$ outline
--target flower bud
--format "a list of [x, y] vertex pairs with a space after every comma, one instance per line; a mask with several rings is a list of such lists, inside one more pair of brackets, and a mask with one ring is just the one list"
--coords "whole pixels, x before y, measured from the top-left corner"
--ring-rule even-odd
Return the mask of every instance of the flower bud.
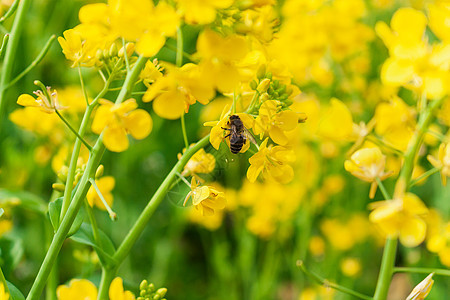
[[95, 176], [95, 178], [99, 178], [103, 175], [104, 171], [104, 166], [101, 164], [100, 164], [96, 171]]
[[159, 296], [163, 297], [165, 296], [167, 292], [167, 288], [159, 288], [156, 292], [156, 294], [161, 295]]
[[259, 84], [257, 88], [257, 90], [259, 93], [263, 93], [266, 92], [269, 87], [271, 81], [269, 80], [271, 79], [266, 78], [262, 80]]
[[131, 57], [135, 49], [135, 44], [130, 42], [131, 43], [128, 43], [123, 47], [119, 50], [118, 56], [121, 57], [125, 56], [124, 55], [124, 49], [125, 47], [127, 56], [127, 57]]
[[53, 189], [57, 191], [63, 192], [65, 189], [65, 185], [61, 183], [53, 183], [52, 186]]
[[252, 80], [249, 85], [251, 86], [249, 87], [253, 90], [256, 90], [258, 85], [257, 86], [257, 82], [254, 80]]
[[117, 46], [114, 42], [110, 47], [109, 52], [109, 56], [112, 57], [117, 56], [118, 51]]
[[258, 69], [257, 71], [257, 75], [256, 73], [258, 79], [260, 79], [260, 80], [264, 78], [266, 71], [266, 67], [265, 65], [261, 65]]

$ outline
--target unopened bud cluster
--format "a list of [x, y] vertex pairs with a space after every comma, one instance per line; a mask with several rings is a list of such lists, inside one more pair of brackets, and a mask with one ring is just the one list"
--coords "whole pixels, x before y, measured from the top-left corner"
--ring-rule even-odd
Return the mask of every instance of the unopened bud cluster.
[[266, 71], [266, 65], [261, 65], [257, 72], [257, 79], [250, 82], [250, 87], [259, 93], [259, 106], [256, 107], [258, 110], [260, 105], [264, 102], [268, 100], [276, 100], [280, 102], [282, 108], [286, 108], [290, 106], [293, 102], [289, 97], [293, 92], [292, 88], [290, 88], [285, 84], [282, 83], [278, 80], [273, 80], [271, 71]]
[[[57, 174], [57, 176], [60, 182], [54, 183], [52, 184], [52, 188], [57, 191], [62, 192], [65, 190], [65, 184], [67, 180], [68, 172], [69, 170], [67, 166], [63, 166]], [[84, 163], [83, 165], [75, 170], [74, 180], [73, 184], [74, 186], [78, 183], [82, 176], [85, 170], [86, 166]]]
[[126, 54], [126, 58], [130, 65], [136, 63], [134, 62], [138, 59], [134, 56], [133, 58], [132, 54], [134, 53], [135, 47], [134, 43], [128, 43], [123, 47], [119, 49], [116, 43], [113, 43], [109, 49], [97, 50], [96, 55], [96, 66], [99, 68], [105, 67], [110, 70], [116, 66], [117, 62], [122, 58], [122, 66], [124, 66], [126, 62], [125, 61], [125, 52]]
[[140, 285], [140, 296], [136, 298], [138, 299], [136, 300], [166, 300], [168, 299], [164, 298], [167, 292], [167, 288], [162, 288], [156, 289], [155, 285], [152, 283], [148, 284], [147, 280], [143, 280]]

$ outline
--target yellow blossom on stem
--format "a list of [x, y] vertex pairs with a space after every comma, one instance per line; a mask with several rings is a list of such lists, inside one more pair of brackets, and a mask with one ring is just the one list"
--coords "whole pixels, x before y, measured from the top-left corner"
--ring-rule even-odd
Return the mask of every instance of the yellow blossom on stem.
[[58, 286], [57, 291], [57, 296], [58, 300], [76, 300], [80, 299], [87, 300], [97, 300], [97, 289], [95, 285], [88, 280], [84, 279], [72, 279], [68, 286], [64, 285]]
[[444, 222], [440, 214], [435, 209], [430, 209], [429, 215], [426, 217], [427, 223], [427, 227], [428, 229], [426, 246], [429, 251], [435, 253], [439, 256], [440, 261], [444, 266], [450, 267], [450, 222]]
[[[112, 191], [115, 185], [115, 181], [114, 177], [110, 176], [106, 176], [99, 179], [95, 180], [96, 184], [109, 207], [112, 207], [114, 197], [113, 199]], [[103, 202], [97, 192], [93, 186], [91, 186], [88, 191], [86, 197], [91, 207], [96, 206], [102, 210], [107, 210]]]
[[223, 9], [228, 7], [233, 4], [233, 0], [175, 0], [178, 4], [178, 12], [182, 14], [187, 24], [209, 24], [215, 20], [216, 16], [217, 9]]
[[[212, 172], [215, 168], [216, 164], [216, 160], [213, 154], [204, 152], [206, 151], [202, 148], [195, 153], [187, 163], [184, 168], [182, 175], [185, 176], [196, 174], [207, 174]], [[180, 156], [181, 159], [181, 153]]]
[[233, 92], [241, 80], [241, 75], [238, 68], [239, 61], [243, 60], [248, 52], [248, 48], [246, 40], [241, 36], [235, 34], [224, 37], [220, 35], [220, 34], [208, 29], [200, 33], [197, 42], [197, 55], [203, 58], [199, 66], [204, 70], [206, 78], [210, 78], [219, 91], [223, 92]]
[[[93, 283], [88, 280], [84, 279], [72, 279], [68, 286], [64, 285], [58, 286], [57, 291], [57, 296], [58, 300], [96, 300], [98, 292], [96, 287]], [[132, 292], [128, 291], [124, 291], [123, 286], [123, 282], [120, 277], [116, 277], [111, 283], [109, 290], [109, 296], [110, 300], [134, 300], [135, 298]]]
[[187, 195], [184, 201], [183, 205], [186, 205], [187, 201], [192, 197], [192, 203], [196, 209], [200, 211], [203, 216], [210, 216], [214, 214], [216, 210], [224, 209], [226, 205], [226, 200], [223, 192], [217, 191], [214, 187], [210, 186], [199, 186], [195, 178], [196, 177], [192, 177], [191, 184], [191, 191]]
[[190, 106], [198, 101], [203, 105], [208, 104], [211, 99], [215, 97], [215, 91], [210, 77], [198, 66], [192, 63], [188, 63], [179, 68], [166, 64], [165, 68], [167, 72], [166, 76], [161, 77], [149, 86], [143, 97], [144, 102], [153, 101], [153, 109], [158, 116], [168, 119], [177, 119], [184, 113], [188, 112]]
[[378, 226], [387, 237], [399, 237], [401, 243], [407, 247], [415, 247], [425, 240], [427, 226], [424, 217], [429, 211], [419, 197], [411, 193], [407, 193], [401, 198], [390, 200], [374, 202], [370, 204], [370, 208], [373, 209], [369, 217], [370, 221]]
[[281, 145], [285, 145], [289, 142], [285, 132], [289, 131], [294, 130], [298, 123], [298, 116], [295, 112], [287, 110], [277, 112], [278, 101], [274, 100], [266, 100], [261, 106], [259, 110], [259, 114], [255, 121], [255, 124], [253, 128], [253, 132], [261, 138], [263, 137], [265, 133], [268, 133], [271, 139], [276, 143]]
[[131, 134], [136, 139], [142, 139], [148, 136], [152, 129], [153, 123], [149, 113], [142, 109], [137, 109], [137, 104], [135, 99], [129, 99], [117, 105], [110, 101], [103, 99], [99, 101], [101, 105], [97, 110], [91, 128], [94, 133], [99, 134], [103, 131], [103, 143], [109, 151], [120, 152], [125, 151], [129, 145], [127, 134]]
[[433, 285], [434, 281], [432, 278], [434, 274], [435, 273], [431, 273], [422, 281], [416, 286], [406, 299], [407, 300], [421, 300], [425, 299], [431, 290], [431, 289]]
[[439, 148], [438, 152], [438, 156], [436, 159], [434, 156], [428, 155], [427, 158], [432, 165], [436, 168], [440, 168], [442, 184], [445, 186], [447, 182], [447, 177], [449, 177], [450, 175], [450, 147], [448, 143], [442, 143]]
[[366, 148], [360, 149], [353, 153], [350, 159], [345, 161], [344, 166], [346, 170], [356, 177], [367, 182], [371, 182], [371, 186], [369, 195], [371, 199], [375, 196], [377, 185], [376, 179], [384, 180], [392, 174], [384, 171], [385, 168], [386, 158], [378, 147], [372, 148]]
[[151, 85], [150, 84], [163, 77], [163, 73], [162, 73], [164, 69], [161, 65], [158, 64], [158, 60], [156, 58], [152, 61], [147, 61], [144, 68], [141, 72], [139, 77], [143, 80], [144, 83], [147, 87]]
[[64, 37], [58, 37], [58, 41], [67, 59], [73, 61], [72, 67], [75, 67], [79, 65], [89, 66], [93, 66], [95, 62], [95, 56], [96, 50], [93, 43], [89, 41], [83, 40], [80, 32], [74, 29], [70, 29], [63, 32]]
[[353, 131], [353, 124], [351, 112], [343, 102], [333, 97], [330, 101], [330, 105], [321, 118], [318, 125], [317, 134], [328, 139], [340, 141], [345, 141], [351, 139]]
[[[47, 87], [47, 93], [45, 93], [40, 90], [32, 92], [38, 97], [35, 98], [28, 94], [24, 94], [20, 95], [17, 101], [17, 104], [27, 107], [37, 107], [43, 112], [50, 114], [58, 110], [64, 109], [67, 107], [60, 106], [58, 100], [58, 95], [56, 89], [52, 92], [50, 87]], [[49, 100], [46, 94], [50, 96]]]
[[264, 177], [271, 178], [280, 183], [288, 183], [293, 179], [294, 175], [293, 168], [288, 163], [295, 161], [295, 156], [294, 151], [282, 146], [267, 146], [268, 138], [266, 138], [259, 147], [259, 151], [251, 157], [249, 158], [250, 166], [247, 171], [247, 177], [250, 182], [255, 182], [258, 176], [262, 173]]

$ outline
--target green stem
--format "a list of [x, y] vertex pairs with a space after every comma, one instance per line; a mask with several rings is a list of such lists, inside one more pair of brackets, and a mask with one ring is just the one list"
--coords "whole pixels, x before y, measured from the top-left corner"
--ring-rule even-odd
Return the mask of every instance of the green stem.
[[111, 220], [115, 221], [117, 219], [117, 215], [111, 208], [108, 204], [104, 197], [93, 178], [90, 178], [89, 181], [94, 188], [101, 201], [105, 207], [105, 208], [108, 212], [111, 219]]
[[362, 294], [353, 290], [331, 282], [310, 271], [305, 268], [303, 261], [298, 260], [300, 261], [297, 261], [297, 266], [309, 277], [313, 279], [326, 287], [330, 287], [337, 290], [342, 292], [356, 297], [362, 299], [368, 300], [372, 300], [372, 297]]
[[176, 65], [177, 67], [181, 67], [183, 63], [183, 34], [181, 29], [180, 26], [177, 30], [177, 42], [176, 61]]
[[123, 87], [120, 92], [115, 103], [119, 104], [124, 101], [126, 97], [130, 95], [138, 77], [145, 64], [148, 59], [148, 58], [141, 56], [140, 55], [134, 66], [132, 70], [127, 76], [123, 85]]
[[117, 270], [116, 268], [109, 268], [103, 267], [102, 270], [102, 274], [100, 283], [99, 287], [99, 291], [97, 299], [100, 300], [109, 300], [109, 288], [110, 284], [115, 277]]
[[0, 133], [1, 131], [1, 126], [6, 108], [6, 96], [5, 98], [6, 87], [10, 79], [12, 71], [16, 53], [18, 53], [18, 47], [20, 38], [25, 22], [25, 16], [32, 0], [21, 0], [18, 6], [17, 12], [13, 23], [8, 44], [7, 45], [4, 62], [0, 76]]
[[435, 275], [448, 276], [450, 276], [450, 270], [446, 269], [423, 268], [406, 267], [395, 267], [393, 270], [394, 273], [402, 272], [413, 273], [422, 273], [426, 274], [435, 273]]
[[[183, 51], [182, 54], [182, 55], [188, 59], [193, 62], [198, 62], [198, 60], [196, 59], [191, 55]], [[173, 51], [177, 52], [177, 48], [174, 46], [168, 43], [167, 44], [166, 42], [165, 47]]]
[[398, 242], [396, 237], [394, 238], [387, 238], [383, 254], [379, 276], [373, 300], [384, 300], [386, 299], [390, 284], [393, 273], [394, 264], [395, 264], [396, 251]]
[[86, 198], [85, 200], [85, 210], [87, 211], [89, 219], [89, 221], [92, 227], [93, 231], [93, 236], [96, 243], [100, 248], [102, 247], [101, 238], [100, 240], [98, 226], [96, 221], [93, 209], [90, 205]]
[[[411, 181], [411, 178], [417, 154], [423, 139], [424, 134], [426, 133], [433, 118], [433, 113], [440, 105], [444, 99], [444, 98], [434, 100], [426, 109], [421, 111], [416, 131], [414, 132], [404, 156], [404, 163], [395, 187], [394, 198], [398, 198], [403, 197], [404, 193], [407, 191]], [[394, 268], [398, 238], [388, 238], [386, 241], [385, 248], [383, 254], [381, 266], [374, 297], [374, 300], [384, 300], [386, 299]]]
[[123, 50], [124, 53], [123, 53], [125, 61], [127, 72], [131, 71], [130, 70], [130, 66], [128, 56], [126, 45], [125, 39], [123, 37], [122, 39], [122, 44], [123, 48], [124, 52]]
[[383, 183], [379, 177], [376, 177], [376, 181], [383, 196], [385, 200], [392, 199], [392, 198], [388, 192], [387, 191]]
[[[58, 281], [58, 263], [56, 262], [52, 267], [46, 287], [45, 294], [45, 299], [48, 300], [57, 300], [56, 289], [57, 289]], [[46, 240], [45, 247], [49, 247], [51, 243], [53, 236], [53, 228], [49, 222], [45, 222], [45, 234]], [[49, 198], [52, 199], [53, 197]]]
[[246, 109], [246, 113], [250, 113], [249, 114], [253, 113], [253, 110], [257, 103], [258, 103], [258, 99], [260, 95], [258, 91], [256, 90], [255, 89], [255, 93], [253, 97], [247, 110]]
[[[66, 183], [66, 187], [64, 193], [62, 206], [60, 220], [62, 220], [69, 206], [72, 192], [73, 188], [73, 184], [77, 163], [79, 154], [81, 147], [81, 139], [76, 139], [70, 162]], [[104, 87], [93, 101], [91, 105], [87, 106], [87, 108], [84, 115], [78, 132], [80, 136], [83, 136], [86, 130], [93, 110], [97, 101], [101, 98], [107, 93], [114, 76], [110, 76], [104, 85]]]
[[0, 50], [0, 61], [3, 57], [3, 55], [6, 49], [6, 46], [9, 40], [9, 36], [10, 36], [9, 34], [5, 34], [3, 38], [2, 43]]
[[365, 138], [369, 141], [372, 142], [377, 145], [390, 151], [402, 157], [405, 154], [391, 145], [390, 145], [376, 136], [370, 135], [369, 135]]
[[189, 148], [189, 144], [187, 136], [185, 121], [185, 113], [183, 112], [181, 116], [181, 123], [183, 138], [186, 150], [187, 149]]
[[128, 254], [136, 241], [144, 229], [148, 221], [167, 193], [172, 182], [177, 176], [176, 174], [181, 172], [184, 167], [191, 157], [200, 149], [206, 146], [209, 142], [209, 135], [207, 135], [186, 151], [181, 158], [175, 165], [171, 171], [157, 190], [123, 241], [117, 250], [113, 258], [120, 263]]
[[53, 266], [60, 251], [63, 243], [72, 224], [83, 202], [89, 188], [89, 178], [93, 177], [105, 149], [105, 148], [102, 142], [102, 137], [101, 135], [92, 149], [90, 157], [87, 163], [86, 168], [80, 180], [79, 185], [76, 191], [65, 215], [57, 231], [47, 252], [43, 262], [29, 293], [26, 299], [29, 300], [35, 300], [40, 299], [40, 296]]
[[90, 150], [93, 148], [81, 137], [81, 136], [70, 124], [60, 113], [55, 107], [55, 112], [59, 117], [66, 125], [75, 136]]
[[78, 71], [80, 82], [80, 83], [82, 90], [86, 103], [87, 107], [89, 105], [89, 101], [87, 91], [85, 87], [85, 86], [81, 70], [81, 66], [82, 65], [78, 64]]
[[2, 23], [11, 16], [12, 16], [17, 9], [19, 4], [20, 0], [15, 0], [12, 5], [11, 5], [9, 9], [0, 19], [0, 23]]
[[3, 283], [4, 288], [6, 293], [10, 294], [8, 293], [10, 293], [9, 290], [7, 283], [1, 268], [0, 269], [0, 282]]
[[427, 133], [435, 137], [440, 141], [443, 142], [448, 142], [449, 138], [445, 135], [439, 132], [437, 132], [433, 130], [428, 129]]
[[31, 64], [12, 80], [6, 85], [5, 89], [8, 89], [21, 79], [27, 74], [37, 65], [40, 63], [47, 53], [56, 37], [55, 35], [52, 35], [48, 40], [41, 51], [38, 55], [32, 62]]
[[434, 174], [439, 172], [441, 169], [442, 168], [437, 168], [435, 167], [425, 172], [416, 178], [412, 180], [411, 181], [409, 187], [411, 187], [415, 185], [419, 182], [425, 179]]

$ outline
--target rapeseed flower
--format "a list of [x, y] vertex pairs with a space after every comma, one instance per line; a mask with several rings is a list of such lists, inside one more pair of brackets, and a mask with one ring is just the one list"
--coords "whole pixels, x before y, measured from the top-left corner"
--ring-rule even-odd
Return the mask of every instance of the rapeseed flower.
[[244, 59], [249, 50], [245, 38], [236, 34], [224, 37], [213, 31], [208, 29], [200, 33], [197, 42], [197, 51], [196, 56], [201, 57], [201, 62], [199, 66], [202, 68], [205, 73], [206, 78], [210, 78], [221, 93], [233, 92], [240, 82], [242, 77], [239, 71], [238, 66], [239, 61]]
[[70, 29], [63, 32], [64, 37], [58, 37], [58, 41], [67, 59], [73, 61], [72, 68], [80, 65], [91, 67], [95, 64], [95, 57], [96, 51], [95, 44], [90, 40], [82, 40], [82, 36], [80, 32], [74, 29]]
[[450, 222], [444, 222], [441, 215], [435, 209], [430, 209], [430, 213], [427, 217], [427, 227], [428, 229], [426, 246], [429, 251], [437, 254], [442, 264], [446, 266], [446, 267], [450, 267]]
[[415, 247], [424, 241], [426, 234], [427, 225], [424, 219], [428, 212], [428, 210], [419, 197], [411, 193], [407, 193], [402, 198], [398, 198], [391, 200], [380, 201], [371, 203], [369, 207], [373, 210], [369, 217], [370, 221], [378, 226], [385, 235], [389, 237], [399, 237], [401, 243], [407, 247]]
[[[40, 90], [32, 92], [38, 97], [35, 98], [28, 94], [24, 94], [20, 95], [17, 101], [17, 104], [27, 107], [37, 107], [43, 112], [50, 114], [56, 111], [54, 110], [59, 110], [67, 108], [59, 105], [58, 99], [58, 95], [56, 89], [52, 92], [50, 87], [47, 87], [46, 93]], [[50, 99], [46, 96], [49, 95]]]
[[271, 178], [280, 183], [288, 183], [293, 179], [294, 175], [293, 168], [288, 163], [295, 161], [295, 156], [294, 151], [282, 146], [267, 146], [268, 138], [266, 138], [259, 147], [259, 151], [251, 157], [249, 158], [250, 166], [247, 172], [247, 177], [250, 182], [255, 182], [261, 172], [265, 178]]
[[[98, 293], [96, 286], [88, 280], [84, 279], [72, 279], [68, 286], [64, 285], [58, 286], [57, 291], [57, 296], [58, 300], [76, 300], [80, 299], [87, 300], [96, 300]], [[109, 296], [110, 300], [134, 300], [135, 296], [129, 291], [124, 291], [123, 286], [123, 282], [120, 277], [116, 277], [112, 282], [109, 289]]]
[[197, 174], [207, 174], [212, 172], [215, 168], [216, 164], [216, 160], [213, 154], [209, 153], [206, 153], [204, 149], [202, 148], [194, 154], [191, 158], [187, 163], [184, 168], [182, 175], [185, 176]]
[[324, 112], [319, 122], [317, 130], [317, 134], [322, 137], [336, 141], [346, 141], [352, 139], [353, 127], [353, 122], [351, 112], [343, 102], [335, 98], [330, 99], [330, 105]]
[[187, 24], [208, 24], [213, 22], [216, 18], [217, 10], [220, 9], [224, 9], [229, 7], [233, 4], [233, 0], [176, 0], [178, 7], [178, 12], [185, 17], [183, 18]]
[[91, 128], [94, 133], [99, 134], [103, 131], [103, 142], [107, 149], [114, 152], [121, 152], [126, 150], [129, 145], [127, 134], [131, 134], [135, 139], [142, 139], [148, 136], [152, 129], [153, 123], [149, 113], [142, 109], [137, 109], [137, 104], [135, 99], [129, 99], [117, 105], [110, 101], [104, 99], [100, 99], [100, 106], [97, 110]]
[[370, 198], [374, 198], [377, 187], [376, 179], [384, 180], [392, 174], [384, 171], [385, 168], [386, 158], [378, 147], [373, 148], [366, 148], [360, 149], [353, 153], [350, 159], [345, 161], [344, 165], [345, 169], [349, 172], [354, 176], [360, 179], [371, 183], [370, 193], [369, 194]]
[[148, 88], [143, 97], [144, 102], [153, 101], [153, 109], [158, 116], [168, 119], [177, 119], [184, 113], [189, 112], [189, 107], [197, 101], [205, 105], [215, 96], [215, 91], [210, 77], [197, 65], [191, 63], [183, 65], [181, 68], [176, 68], [167, 64], [165, 68], [168, 73], [164, 76], [159, 78], [152, 84]]
[[183, 205], [186, 205], [187, 201], [192, 197], [192, 203], [196, 209], [200, 211], [203, 216], [209, 216], [213, 215], [217, 211], [225, 208], [226, 204], [226, 200], [224, 196], [224, 193], [217, 190], [211, 186], [198, 186], [197, 180], [192, 176], [191, 185], [191, 191], [187, 195], [184, 201]]
[[288, 142], [288, 138], [284, 132], [294, 130], [298, 123], [298, 117], [297, 113], [288, 110], [280, 111], [278, 113], [278, 101], [272, 100], [266, 100], [261, 106], [253, 128], [253, 132], [261, 138], [267, 133], [274, 142], [281, 145], [286, 145]]

